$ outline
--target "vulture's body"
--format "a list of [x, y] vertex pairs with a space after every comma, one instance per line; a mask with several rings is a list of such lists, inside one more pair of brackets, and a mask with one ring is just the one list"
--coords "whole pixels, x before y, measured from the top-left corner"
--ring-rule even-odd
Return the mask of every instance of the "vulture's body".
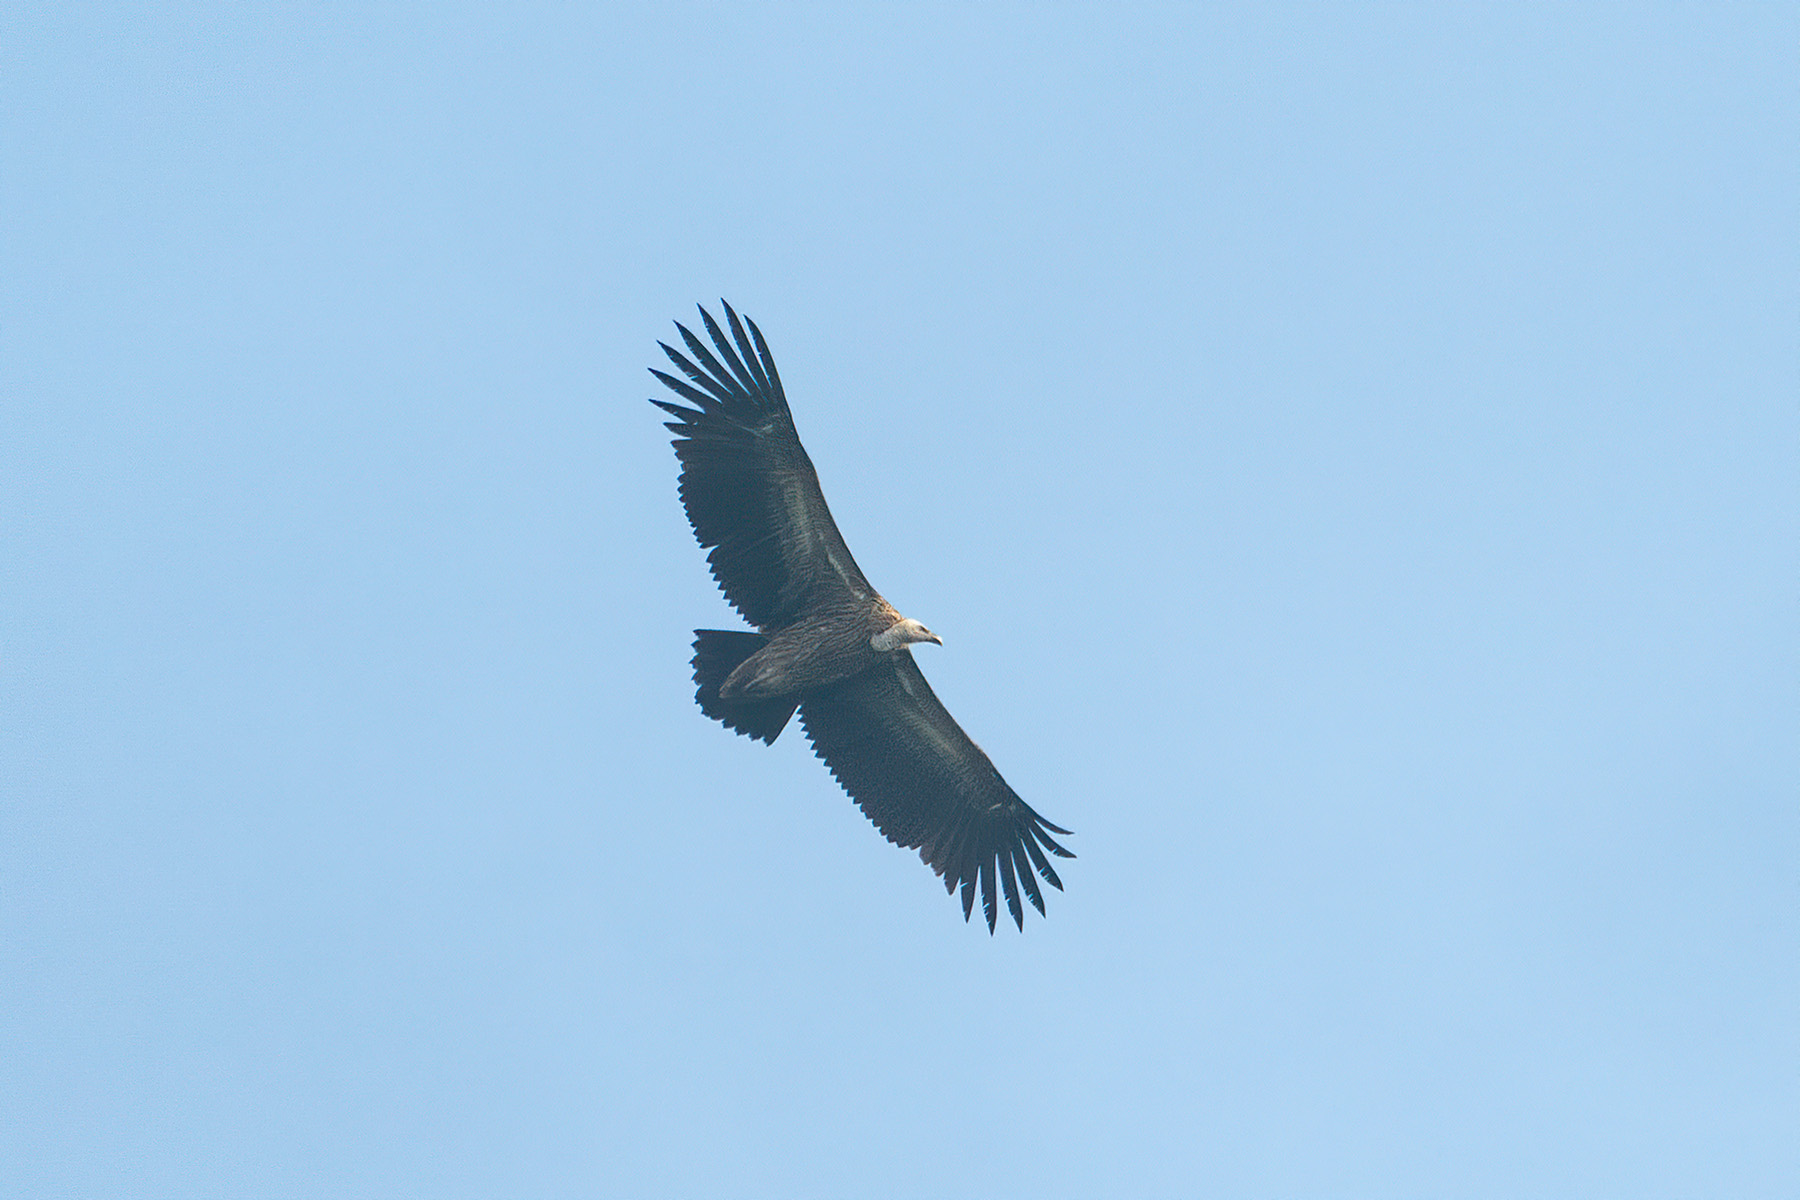
[[692, 359], [666, 345], [661, 347], [686, 380], [652, 370], [665, 385], [696, 408], [652, 400], [678, 419], [668, 423], [682, 467], [679, 495], [725, 597], [758, 632], [697, 630], [693, 663], [698, 703], [705, 714], [738, 732], [772, 743], [798, 708], [807, 736], [836, 779], [889, 840], [918, 851], [953, 894], [959, 887], [966, 919], [978, 886], [990, 932], [996, 923], [997, 887], [1017, 925], [1024, 926], [1019, 891], [1041, 912], [1045, 909], [1037, 879], [1062, 887], [1045, 854], [1073, 857], [1049, 836], [1068, 832], [1044, 820], [1018, 797], [932, 693], [907, 646], [939, 639], [919, 623], [902, 617], [863, 577], [832, 519], [810, 460], [799, 441], [778, 375], [761, 332], [725, 305], [730, 338], [703, 308], [700, 314], [718, 357], [685, 327], [677, 326]]

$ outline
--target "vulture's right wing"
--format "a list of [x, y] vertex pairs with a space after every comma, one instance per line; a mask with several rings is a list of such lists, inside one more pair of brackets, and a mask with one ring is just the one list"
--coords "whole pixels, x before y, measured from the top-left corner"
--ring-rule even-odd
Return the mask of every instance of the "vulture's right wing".
[[699, 311], [719, 358], [684, 326], [676, 325], [693, 359], [662, 343], [662, 350], [688, 381], [651, 369], [656, 378], [697, 408], [651, 400], [678, 419], [665, 424], [677, 435], [672, 443], [682, 464], [680, 495], [699, 543], [712, 548], [707, 560], [728, 601], [752, 624], [765, 629], [791, 624], [820, 587], [848, 592], [865, 601], [875, 595], [854, 561], [828, 509], [813, 466], [797, 436], [778, 374], [759, 329], [725, 305], [731, 340], [703, 308]]
[[893, 651], [891, 661], [832, 686], [802, 702], [801, 719], [817, 754], [857, 804], [891, 842], [917, 849], [953, 895], [959, 885], [966, 920], [970, 914], [978, 880], [990, 933], [996, 924], [996, 876], [1014, 922], [1024, 928], [1018, 887], [1042, 914], [1044, 906], [1036, 875], [1061, 890], [1060, 880], [1044, 854], [1074, 858], [1048, 835], [1069, 833], [1038, 816], [1005, 782], [984, 752], [964, 733], [931, 690], [909, 650]]

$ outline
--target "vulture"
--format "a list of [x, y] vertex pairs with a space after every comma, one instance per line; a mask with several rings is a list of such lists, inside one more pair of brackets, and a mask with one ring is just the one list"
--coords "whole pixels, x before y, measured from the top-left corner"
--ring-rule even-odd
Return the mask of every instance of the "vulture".
[[1063, 888], [1048, 856], [1075, 857], [1050, 836], [1070, 832], [1048, 822], [1019, 797], [936, 697], [912, 656], [911, 644], [942, 641], [919, 621], [904, 617], [869, 584], [853, 558], [827, 506], [814, 466], [800, 443], [777, 370], [760, 329], [721, 301], [730, 337], [702, 306], [699, 313], [712, 348], [677, 322], [687, 354], [659, 342], [681, 378], [651, 367], [651, 373], [687, 405], [650, 400], [671, 415], [684, 509], [724, 597], [756, 631], [695, 630], [692, 664], [697, 704], [705, 715], [741, 735], [773, 743], [796, 711], [815, 754], [887, 840], [918, 852], [970, 917], [977, 888], [990, 935], [996, 924], [998, 890], [1020, 931], [1024, 925], [1020, 891], [1041, 914], [1045, 905], [1038, 880]]

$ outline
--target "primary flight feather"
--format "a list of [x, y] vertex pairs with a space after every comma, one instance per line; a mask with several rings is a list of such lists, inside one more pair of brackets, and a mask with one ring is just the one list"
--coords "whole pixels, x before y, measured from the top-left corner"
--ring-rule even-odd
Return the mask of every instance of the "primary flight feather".
[[1050, 836], [1069, 832], [1045, 820], [1017, 795], [936, 698], [907, 648], [917, 642], [943, 643], [927, 627], [898, 613], [864, 578], [834, 522], [810, 460], [798, 439], [779, 376], [760, 329], [721, 301], [730, 336], [703, 307], [699, 314], [713, 349], [678, 322], [686, 352], [658, 343], [681, 377], [652, 368], [652, 374], [690, 406], [651, 400], [672, 415], [682, 503], [726, 600], [758, 631], [697, 630], [692, 663], [701, 711], [737, 732], [772, 744], [797, 709], [814, 752], [888, 840], [917, 850], [970, 916], [977, 889], [990, 933], [995, 927], [999, 897], [1022, 930], [1020, 891], [1041, 914], [1045, 910], [1038, 879], [1062, 889], [1048, 856], [1075, 857]]

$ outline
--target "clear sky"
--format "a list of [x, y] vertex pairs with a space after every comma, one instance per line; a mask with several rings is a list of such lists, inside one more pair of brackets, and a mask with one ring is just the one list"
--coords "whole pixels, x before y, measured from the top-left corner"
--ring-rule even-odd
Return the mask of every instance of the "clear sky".
[[[1793, 6], [314, 6], [7, 6], [0, 39], [0, 1189], [14, 1196], [348, 1197], [1789, 1197], [1800, 1193], [1799, 253], [1800, 21]], [[841, 528], [875, 586], [946, 639], [917, 656], [951, 711], [1080, 856], [1025, 933], [970, 926], [917, 857], [884, 843], [791, 730], [771, 749], [725, 733], [691, 703], [690, 630], [735, 625], [684, 522], [651, 376], [656, 340], [722, 295], [762, 325]]]

